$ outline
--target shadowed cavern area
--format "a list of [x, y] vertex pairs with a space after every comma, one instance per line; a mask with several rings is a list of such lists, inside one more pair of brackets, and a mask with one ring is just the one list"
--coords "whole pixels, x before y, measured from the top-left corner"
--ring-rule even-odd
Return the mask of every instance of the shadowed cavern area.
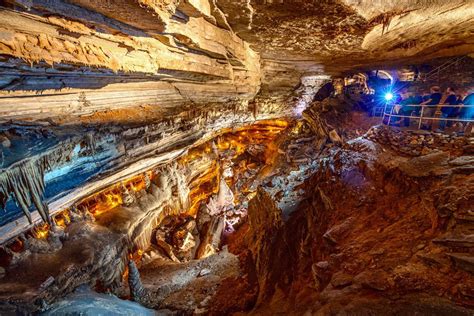
[[474, 1], [398, 0], [391, 1], [343, 0], [305, 1], [301, 0], [9, 0], [0, 2], [0, 315], [472, 315], [474, 311]]

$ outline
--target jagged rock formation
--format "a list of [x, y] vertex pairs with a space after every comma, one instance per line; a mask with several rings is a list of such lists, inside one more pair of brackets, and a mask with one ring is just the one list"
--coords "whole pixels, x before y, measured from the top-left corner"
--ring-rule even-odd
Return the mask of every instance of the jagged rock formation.
[[[307, 199], [283, 226], [268, 219], [265, 226], [269, 231], [278, 232], [277, 236], [260, 239], [259, 247], [271, 249], [271, 260], [265, 260], [269, 252], [265, 252], [256, 260], [264, 260], [266, 267], [256, 266], [258, 275], [264, 276], [266, 287], [260, 289], [259, 297], [268, 297], [257, 311], [285, 311], [304, 314], [308, 312], [324, 315], [335, 313], [364, 314], [374, 312], [392, 315], [416, 311], [423, 314], [448, 313], [470, 314], [472, 279], [471, 269], [472, 259], [468, 230], [472, 223], [464, 218], [469, 212], [473, 186], [469, 144], [455, 151], [439, 151], [442, 147], [421, 156], [406, 156], [395, 147], [369, 140], [379, 138], [374, 135], [399, 134], [400, 132], [381, 129], [369, 132], [368, 136], [349, 141], [343, 146], [323, 151], [316, 173], [305, 184]], [[259, 212], [263, 214], [269, 202], [258, 203]], [[409, 137], [407, 133], [399, 138], [404, 139]], [[257, 229], [249, 234], [260, 234]]]
[[250, 250], [252, 254], [255, 265], [255, 269], [258, 277], [259, 295], [257, 299], [257, 304], [260, 304], [265, 297], [265, 290], [268, 286], [270, 272], [265, 268], [269, 266], [273, 256], [272, 241], [276, 240], [282, 225], [281, 212], [269, 195], [265, 190], [259, 188], [256, 197], [249, 203], [249, 223], [250, 233], [249, 240]]

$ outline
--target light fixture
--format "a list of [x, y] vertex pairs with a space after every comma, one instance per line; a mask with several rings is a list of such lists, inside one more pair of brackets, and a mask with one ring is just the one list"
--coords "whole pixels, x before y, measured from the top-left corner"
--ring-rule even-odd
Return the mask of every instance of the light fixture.
[[389, 92], [385, 94], [385, 100], [387, 101], [391, 101], [393, 99], [394, 95], [390, 92]]

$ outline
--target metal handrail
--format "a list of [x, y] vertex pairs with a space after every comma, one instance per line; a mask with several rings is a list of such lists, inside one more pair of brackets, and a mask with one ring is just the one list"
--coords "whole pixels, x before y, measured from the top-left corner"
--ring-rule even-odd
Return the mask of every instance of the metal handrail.
[[[381, 122], [385, 122], [385, 118], [388, 116], [387, 126], [391, 124], [392, 117], [397, 118], [404, 118], [419, 119], [418, 125], [418, 129], [420, 129], [422, 124], [423, 120], [441, 121], [446, 121], [467, 122], [474, 123], [474, 119], [451, 118], [437, 117], [423, 117], [424, 109], [428, 107], [429, 108], [436, 108], [437, 111], [442, 108], [470, 108], [474, 107], [474, 105], [462, 105], [464, 104], [456, 105], [443, 104], [437, 105], [431, 105], [411, 104], [405, 105], [395, 104], [391, 105], [387, 103], [384, 108], [384, 114]], [[400, 110], [403, 107], [416, 107], [421, 108], [420, 116], [411, 116], [394, 114], [393, 111], [398, 106]], [[389, 112], [386, 111], [389, 106], [391, 107]]]
[[424, 81], [434, 77], [436, 74], [439, 77], [440, 72], [452, 66], [453, 65], [457, 64], [467, 56], [465, 55], [461, 56], [457, 56], [447, 61], [424, 75], [420, 76], [420, 79]]

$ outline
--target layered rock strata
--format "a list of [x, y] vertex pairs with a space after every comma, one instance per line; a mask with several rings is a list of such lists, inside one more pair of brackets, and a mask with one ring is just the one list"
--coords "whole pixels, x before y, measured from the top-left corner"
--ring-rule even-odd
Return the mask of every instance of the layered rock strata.
[[[52, 214], [68, 207], [77, 201], [115, 182], [132, 177], [149, 169], [177, 158], [185, 153], [189, 148], [200, 144], [231, 128], [237, 128], [258, 120], [280, 117], [284, 113], [291, 117], [291, 109], [282, 109], [279, 104], [267, 104], [254, 111], [246, 106], [231, 105], [224, 110], [221, 106], [184, 111], [178, 115], [165, 117], [160, 113], [154, 113], [161, 122], [144, 125], [118, 126], [113, 125], [100, 127], [96, 125], [79, 127], [47, 127], [53, 135], [41, 136], [33, 135], [31, 140], [33, 145], [38, 137], [44, 142], [50, 140], [59, 141], [54, 150], [62, 152], [64, 159], [50, 158], [49, 153], [39, 153], [32, 157], [24, 157], [25, 151], [15, 152], [15, 148], [22, 150], [19, 144], [24, 143], [26, 139], [19, 139], [17, 144], [17, 137], [10, 136], [14, 145], [9, 150], [22, 160], [6, 167], [2, 178], [2, 202], [6, 203], [11, 193], [16, 194], [13, 198], [27, 218], [19, 218], [19, 211], [12, 203], [6, 204], [9, 217], [4, 223], [2, 238], [3, 242], [16, 235], [28, 227], [28, 223], [38, 223], [40, 213], [28, 210], [31, 204], [36, 203], [41, 206], [47, 201]], [[47, 179], [44, 186], [26, 186], [20, 187], [9, 185], [17, 177], [21, 177], [26, 172], [25, 165], [34, 164], [36, 160], [48, 162], [48, 170], [42, 169], [30, 175], [38, 175], [30, 179], [43, 183]], [[47, 197], [42, 199], [45, 185], [46, 190], [52, 186]], [[94, 144], [86, 145], [91, 136], [94, 140]], [[86, 133], [86, 137], [79, 137], [74, 133]], [[44, 129], [44, 127], [30, 127], [30, 129]], [[39, 149], [31, 147], [30, 153]], [[69, 191], [67, 195], [62, 194], [65, 190]], [[70, 178], [74, 174], [77, 178]], [[54, 138], [55, 134], [61, 137]], [[7, 175], [16, 175], [8, 178]]]
[[[61, 115], [84, 114], [113, 108], [143, 105], [158, 105], [162, 107], [171, 107], [185, 103], [220, 102], [232, 100], [249, 100], [257, 93], [260, 82], [259, 55], [231, 31], [220, 26], [213, 14], [208, 1], [178, 1], [165, 5], [159, 2], [119, 1], [115, 3], [101, 4], [90, 1], [31, 1], [24, 12], [22, 3], [16, 4], [17, 10], [5, 9], [0, 12], [2, 31], [0, 51], [2, 56], [0, 85], [4, 91], [0, 99], [2, 106], [1, 118], [41, 118]], [[34, 91], [42, 91], [39, 95]]]

